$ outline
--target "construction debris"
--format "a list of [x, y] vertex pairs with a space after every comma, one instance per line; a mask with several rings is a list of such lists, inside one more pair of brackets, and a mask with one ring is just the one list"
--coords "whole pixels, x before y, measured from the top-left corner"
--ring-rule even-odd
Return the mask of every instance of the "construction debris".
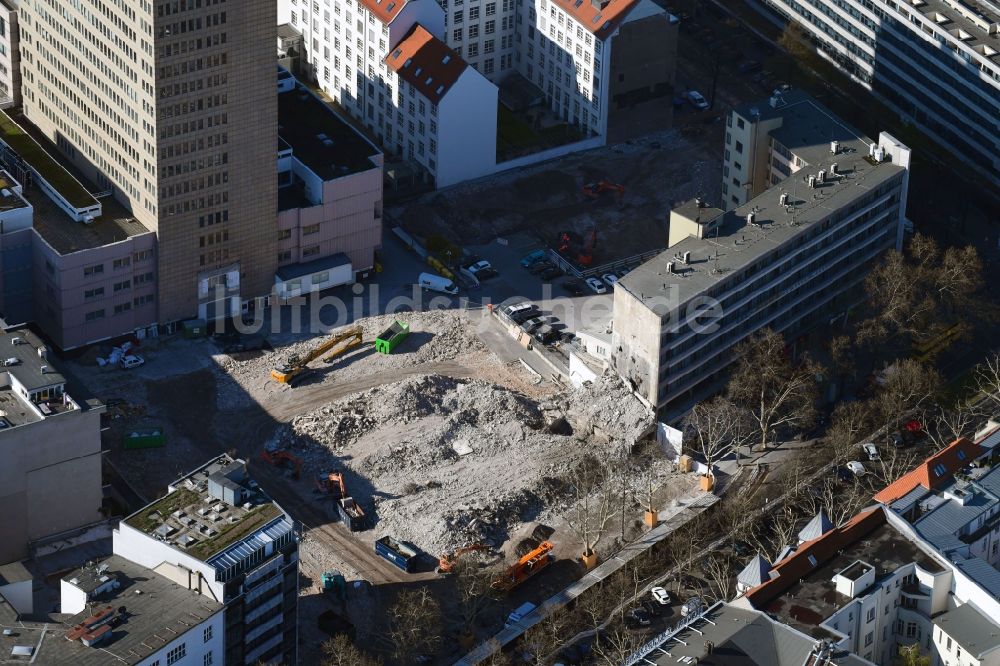
[[388, 535], [416, 544], [430, 553], [442, 552], [476, 542], [498, 548], [525, 522], [556, 520], [571, 500], [566, 475], [588, 452], [600, 456], [634, 443], [633, 438], [648, 431], [654, 422], [640, 401], [616, 378], [609, 375], [588, 388], [567, 392], [542, 405], [522, 394], [484, 380], [463, 380], [437, 375], [416, 376], [356, 394], [300, 416], [277, 433], [275, 442], [296, 452], [311, 473], [336, 468], [345, 469], [356, 500], [374, 515], [374, 537]]

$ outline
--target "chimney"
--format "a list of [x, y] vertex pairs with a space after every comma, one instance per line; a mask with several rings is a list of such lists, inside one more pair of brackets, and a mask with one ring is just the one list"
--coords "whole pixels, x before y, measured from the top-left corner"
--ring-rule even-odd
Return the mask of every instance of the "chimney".
[[691, 252], [686, 250], [683, 254], [683, 263], [686, 265], [690, 264], [691, 258]]
[[37, 350], [38, 356], [43, 360], [47, 360], [47, 348], [44, 346], [40, 346]]

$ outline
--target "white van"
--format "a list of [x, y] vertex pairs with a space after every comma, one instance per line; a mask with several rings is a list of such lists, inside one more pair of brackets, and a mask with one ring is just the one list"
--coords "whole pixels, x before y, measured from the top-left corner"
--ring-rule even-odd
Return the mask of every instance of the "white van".
[[451, 295], [457, 295], [458, 291], [457, 285], [452, 281], [447, 278], [435, 274], [427, 273], [421, 273], [418, 279], [418, 283], [421, 288]]
[[120, 361], [122, 368], [127, 369], [138, 367], [144, 364], [145, 362], [144, 358], [138, 355], [131, 355], [131, 354], [122, 357]]

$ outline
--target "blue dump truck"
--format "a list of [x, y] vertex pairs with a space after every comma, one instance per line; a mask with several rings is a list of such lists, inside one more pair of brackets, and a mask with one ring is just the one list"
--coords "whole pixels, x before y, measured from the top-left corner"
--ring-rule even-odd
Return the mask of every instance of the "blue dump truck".
[[407, 572], [412, 572], [413, 568], [416, 564], [418, 553], [418, 549], [410, 543], [403, 541], [398, 541], [389, 536], [385, 536], [375, 541], [374, 547], [377, 554]]

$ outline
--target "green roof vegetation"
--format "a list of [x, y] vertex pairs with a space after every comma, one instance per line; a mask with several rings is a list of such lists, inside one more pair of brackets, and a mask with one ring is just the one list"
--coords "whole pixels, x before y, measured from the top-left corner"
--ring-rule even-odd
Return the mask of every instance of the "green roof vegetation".
[[[198, 541], [184, 550], [195, 557], [204, 560], [266, 524], [281, 514], [280, 508], [268, 501], [252, 508], [236, 522], [219, 526], [218, 533], [211, 537], [205, 537], [200, 534], [196, 535]], [[147, 534], [151, 534], [175, 511], [185, 509], [201, 501], [203, 495], [185, 488], [181, 488], [167, 495], [141, 512], [134, 515], [126, 520], [126, 524]]]
[[126, 524], [145, 533], [151, 533], [164, 522], [165, 517], [198, 501], [199, 494], [187, 489], [180, 489], [165, 496], [142, 512], [137, 514], [126, 520]]
[[273, 519], [279, 516], [281, 512], [273, 503], [268, 502], [252, 509], [240, 520], [223, 528], [214, 536], [198, 542], [187, 549], [188, 553], [200, 559], [206, 559], [210, 556], [220, 551], [241, 538], [262, 527]]
[[5, 112], [0, 112], [0, 137], [46, 181], [54, 188], [75, 208], [86, 208], [98, 204], [97, 200], [62, 166], [57, 162]]

